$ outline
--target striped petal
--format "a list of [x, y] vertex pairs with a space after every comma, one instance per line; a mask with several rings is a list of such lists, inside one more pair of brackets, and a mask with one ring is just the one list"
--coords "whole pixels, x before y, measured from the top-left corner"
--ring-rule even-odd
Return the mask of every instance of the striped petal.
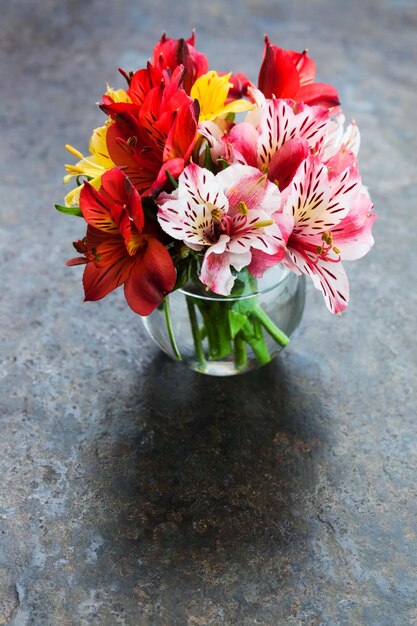
[[320, 258], [316, 258], [314, 262], [301, 251], [293, 249], [287, 250], [286, 259], [287, 263], [291, 269], [295, 268], [305, 274], [310, 276], [315, 287], [322, 292], [327, 308], [334, 314], [340, 313], [347, 308], [349, 300], [349, 285], [345, 270], [340, 262], [334, 262]]
[[329, 123], [329, 114], [326, 108], [318, 107], [311, 107], [289, 101], [273, 99], [268, 101], [261, 117], [259, 128], [260, 134], [258, 141], [258, 151], [261, 167], [269, 164], [273, 156], [287, 141], [297, 138], [305, 139], [310, 147], [315, 150], [323, 144]]

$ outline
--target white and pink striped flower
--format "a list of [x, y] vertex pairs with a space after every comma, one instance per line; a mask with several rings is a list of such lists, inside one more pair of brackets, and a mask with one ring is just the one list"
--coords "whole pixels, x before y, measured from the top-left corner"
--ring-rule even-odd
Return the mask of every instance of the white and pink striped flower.
[[281, 202], [281, 195], [277, 186], [269, 181], [266, 176], [256, 168], [240, 164], [232, 165], [216, 175], [195, 164], [189, 164], [179, 178], [179, 186], [172, 194], [160, 194], [157, 200], [159, 206], [158, 220], [163, 230], [177, 240], [181, 240], [190, 248], [197, 251], [205, 251], [200, 278], [207, 288], [219, 294], [229, 295], [235, 280], [232, 269], [239, 271], [250, 264], [254, 250], [268, 256], [273, 256], [277, 262], [284, 257], [286, 241], [293, 218], [278, 213]]
[[236, 125], [228, 135], [227, 140], [234, 161], [243, 163], [256, 167], [267, 174], [269, 179], [277, 184], [281, 191], [288, 185], [301, 162], [311, 153], [319, 154], [322, 150], [329, 135], [333, 130], [334, 123], [330, 116], [328, 109], [320, 106], [309, 106], [291, 101], [276, 99], [268, 100], [258, 109], [248, 114], [246, 122]]
[[[342, 147], [343, 157], [334, 156], [335, 161], [343, 163], [344, 169], [327, 167], [318, 156], [310, 155], [301, 164], [291, 182], [283, 192], [281, 213], [294, 222], [288, 241], [284, 263], [297, 274], [303, 273], [310, 276], [316, 288], [322, 291], [328, 309], [334, 313], [339, 313], [346, 309], [349, 299], [349, 289], [348, 280], [341, 261], [358, 259], [365, 255], [374, 244], [371, 230], [375, 217], [372, 203], [366, 190], [363, 186], [358, 172], [356, 159], [353, 154]], [[255, 275], [259, 276], [279, 259], [256, 253], [253, 257], [249, 270]]]

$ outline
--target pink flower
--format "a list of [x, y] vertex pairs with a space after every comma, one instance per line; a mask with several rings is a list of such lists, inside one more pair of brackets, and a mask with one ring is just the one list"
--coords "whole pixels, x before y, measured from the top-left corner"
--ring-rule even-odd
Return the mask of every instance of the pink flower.
[[[372, 212], [373, 206], [368, 194], [362, 184], [353, 154], [344, 151], [345, 170], [335, 171], [323, 164], [318, 156], [308, 156], [300, 165], [292, 181], [282, 194], [282, 214], [293, 219], [293, 228], [287, 242], [287, 249], [284, 261], [295, 273], [303, 273], [310, 276], [316, 288], [322, 291], [327, 306], [332, 313], [339, 313], [346, 309], [349, 299], [349, 287], [347, 277], [341, 261], [358, 259], [366, 254], [373, 245], [373, 239], [371, 231], [375, 216]], [[249, 269], [254, 275], [259, 275], [274, 262], [273, 258], [257, 253], [253, 258]]]
[[322, 149], [328, 133], [332, 128], [332, 123], [327, 109], [316, 106], [312, 107], [291, 101], [274, 99], [265, 101], [259, 109], [248, 115], [248, 121], [236, 125], [225, 140], [229, 145], [234, 160], [243, 163], [257, 167], [268, 174], [268, 178], [277, 184], [281, 191], [288, 185], [301, 162], [312, 152], [318, 153]]
[[272, 219], [272, 214], [278, 211], [280, 204], [280, 193], [276, 185], [272, 184], [259, 170], [245, 165], [234, 164], [216, 175], [195, 164], [189, 164], [179, 178], [179, 187], [171, 194], [161, 194], [157, 200], [159, 205], [158, 220], [163, 230], [175, 239], [181, 240], [190, 248], [197, 251], [205, 251], [200, 278], [207, 288], [222, 295], [229, 295], [235, 279], [230, 268], [239, 271], [250, 264], [253, 251], [257, 250], [266, 255], [272, 255], [276, 258], [284, 257], [285, 238], [286, 226], [292, 219], [282, 215]]

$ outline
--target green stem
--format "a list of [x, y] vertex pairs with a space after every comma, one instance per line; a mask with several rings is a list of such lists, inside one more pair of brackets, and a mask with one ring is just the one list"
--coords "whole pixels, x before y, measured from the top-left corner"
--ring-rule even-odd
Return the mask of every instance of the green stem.
[[270, 362], [271, 358], [262, 332], [262, 328], [259, 321], [255, 318], [252, 317], [246, 321], [242, 329], [244, 334], [245, 339], [252, 349], [260, 365], [263, 365]]
[[243, 332], [239, 331], [236, 335], [234, 339], [234, 354], [235, 366], [237, 370], [243, 369], [247, 363], [247, 347]]
[[208, 353], [209, 359], [217, 360], [229, 355], [232, 351], [228, 314], [229, 310], [229, 306], [226, 302], [212, 300], [205, 303], [201, 301], [197, 302], [203, 318], [205, 327], [207, 332], [208, 346]]
[[199, 328], [197, 316], [194, 304], [190, 297], [186, 297], [187, 303], [188, 312], [191, 325], [192, 334], [194, 342], [195, 352], [197, 358], [198, 364], [198, 370], [204, 371], [206, 367], [206, 363], [200, 330]]
[[269, 334], [281, 345], [286, 346], [290, 342], [290, 338], [281, 330], [275, 325], [269, 317], [260, 307], [256, 306], [253, 311], [253, 313], [264, 327]]
[[166, 297], [163, 302], [163, 306], [165, 315], [165, 318], [168, 335], [174, 355], [177, 360], [182, 360], [182, 358], [175, 340], [172, 324], [170, 313], [169, 303], [169, 299], [170, 298]]

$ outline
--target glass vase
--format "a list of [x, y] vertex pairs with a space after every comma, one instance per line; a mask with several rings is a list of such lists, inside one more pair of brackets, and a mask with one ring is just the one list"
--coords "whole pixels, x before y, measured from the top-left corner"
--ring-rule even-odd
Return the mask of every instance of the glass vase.
[[245, 269], [237, 275], [231, 295], [222, 296], [207, 290], [197, 278], [191, 280], [182, 288], [172, 292], [152, 314], [142, 318], [146, 331], [164, 352], [173, 359], [181, 362], [194, 370], [208, 375], [225, 376], [239, 374], [258, 368], [269, 362], [288, 344], [302, 317], [305, 299], [305, 276], [297, 276], [282, 264], [269, 269], [260, 279], [255, 279]]

